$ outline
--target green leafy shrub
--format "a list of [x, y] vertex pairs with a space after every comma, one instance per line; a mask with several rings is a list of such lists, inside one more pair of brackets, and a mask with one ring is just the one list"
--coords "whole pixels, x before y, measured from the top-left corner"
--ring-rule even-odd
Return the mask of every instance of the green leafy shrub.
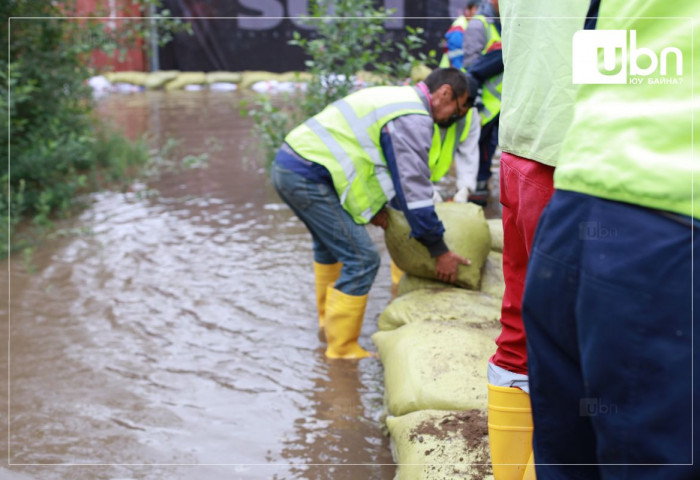
[[[75, 1], [50, 2], [21, 0], [6, 0], [0, 3], [0, 12], [4, 18], [14, 17], [0, 26], [0, 46], [9, 56], [0, 58], [0, 109], [10, 115], [0, 115], [0, 150], [8, 152], [9, 162], [0, 162], [0, 177], [3, 183], [0, 204], [0, 256], [8, 255], [10, 249], [23, 248], [29, 240], [12, 241], [15, 230], [22, 221], [31, 219], [40, 232], [52, 228], [51, 218], [68, 215], [76, 205], [76, 196], [90, 188], [97, 188], [122, 177], [149, 157], [143, 143], [130, 143], [118, 133], [107, 130], [93, 112], [94, 106], [91, 90], [85, 81], [97, 73], [90, 65], [90, 54], [96, 47], [108, 53], [123, 52], [139, 38], [145, 38], [151, 25], [140, 20], [120, 21], [116, 28], [106, 28], [103, 20], [92, 18], [79, 20], [61, 18], [75, 13]], [[177, 26], [177, 21], [166, 19], [158, 24], [158, 32], [163, 42], [169, 40], [168, 32]], [[144, 11], [148, 10], [155, 0], [144, 0], [139, 3]], [[92, 15], [97, 18], [105, 12], [96, 11]]]

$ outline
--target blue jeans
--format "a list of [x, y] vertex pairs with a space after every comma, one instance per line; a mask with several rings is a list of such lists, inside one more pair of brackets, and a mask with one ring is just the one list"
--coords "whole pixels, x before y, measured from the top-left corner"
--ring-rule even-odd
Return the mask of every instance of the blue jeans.
[[380, 256], [374, 243], [363, 225], [356, 224], [348, 213], [342, 208], [335, 190], [325, 183], [311, 181], [301, 175], [279, 165], [275, 162], [272, 167], [271, 175], [273, 184], [281, 198], [303, 222], [312, 235], [314, 259], [317, 263], [326, 264], [343, 263], [341, 274], [334, 287], [347, 295], [360, 296], [368, 293], [375, 278], [380, 264]]
[[[695, 269], [694, 291], [691, 287], [691, 245], [700, 252], [700, 234], [691, 239], [692, 227], [650, 209], [560, 190], [555, 192], [539, 221], [527, 273], [523, 303], [534, 427], [534, 447], [537, 479], [671, 479], [700, 478], [697, 467], [671, 465], [700, 460], [700, 439], [697, 428], [700, 409], [700, 355], [692, 356], [694, 318], [691, 311], [691, 301], [700, 297], [700, 269]], [[695, 427], [695, 451], [690, 437]], [[692, 424], [694, 405], [696, 427]]]

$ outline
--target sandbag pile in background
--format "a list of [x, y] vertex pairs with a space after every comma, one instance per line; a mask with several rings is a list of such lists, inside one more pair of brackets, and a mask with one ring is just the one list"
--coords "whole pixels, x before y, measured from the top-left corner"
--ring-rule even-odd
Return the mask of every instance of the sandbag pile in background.
[[[495, 339], [500, 331], [499, 317], [504, 286], [501, 261], [502, 233], [500, 220], [486, 223], [480, 207], [468, 204], [440, 204], [435, 208], [446, 227], [446, 243], [456, 252], [460, 247], [447, 236], [451, 229], [469, 240], [470, 253], [463, 255], [472, 260], [472, 277], [466, 289], [411, 275], [404, 275], [400, 283], [399, 296], [391, 302], [380, 316], [378, 322], [379, 331], [372, 336], [385, 369], [385, 396], [386, 424], [392, 439], [392, 452], [398, 467], [396, 478], [400, 480], [435, 480], [459, 478], [478, 480], [492, 477], [490, 462], [486, 413], [487, 405], [487, 385], [486, 374], [488, 358], [495, 352]], [[398, 249], [387, 227], [387, 244], [395, 262], [401, 266], [398, 259], [393, 257], [394, 251], [406, 248], [405, 240]], [[421, 260], [402, 266], [409, 269], [421, 264]]]
[[[91, 78], [87, 81], [97, 96], [109, 93], [125, 93], [149, 90], [200, 90], [229, 91], [240, 89], [248, 89], [261, 93], [270, 93], [291, 92], [305, 90], [312, 75], [307, 72], [293, 72], [275, 73], [266, 71], [218, 72], [195, 72], [161, 71], [151, 72], [123, 71], [121, 72], [109, 72]], [[372, 72], [361, 71], [352, 79], [357, 88], [387, 83], [386, 79]], [[411, 72], [411, 81], [415, 83], [425, 78], [432, 71], [424, 65], [416, 65]]]
[[163, 89], [168, 91], [183, 90], [201, 90], [206, 89], [218, 91], [230, 91], [242, 88], [250, 89], [261, 92], [286, 91], [300, 90], [304, 88], [309, 79], [309, 74], [302, 72], [295, 72], [277, 73], [261, 71], [227, 72], [195, 72], [161, 71], [148, 73], [144, 72], [127, 72], [108, 72], [101, 76], [91, 78], [88, 82], [97, 93], [120, 92], [126, 92]]

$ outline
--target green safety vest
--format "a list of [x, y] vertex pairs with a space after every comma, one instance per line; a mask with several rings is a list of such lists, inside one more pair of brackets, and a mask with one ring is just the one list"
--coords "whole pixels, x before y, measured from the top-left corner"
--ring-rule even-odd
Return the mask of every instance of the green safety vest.
[[[464, 50], [460, 49], [452, 52], [446, 51], [448, 52], [444, 53], [439, 64], [439, 68], [447, 68], [451, 66], [450, 57], [455, 56], [463, 55]], [[454, 20], [448, 32], [454, 29], [459, 29], [466, 30], [468, 22], [468, 19], [462, 15]]]
[[390, 121], [400, 116], [414, 114], [431, 115], [414, 87], [410, 86], [393, 87], [387, 86], [363, 89], [331, 104], [322, 111], [294, 129], [285, 137], [285, 142], [301, 157], [324, 166], [330, 173], [341, 204], [357, 224], [366, 224], [396, 194], [380, 142], [381, 128]]
[[[502, 73], [490, 78], [483, 84], [482, 91], [482, 100], [484, 108], [481, 112], [481, 124], [484, 125], [493, 120], [500, 111], [501, 103], [502, 83], [503, 75]], [[484, 56], [493, 44], [501, 41], [501, 37], [495, 25], [487, 20], [485, 16], [481, 15], [474, 15], [473, 19], [481, 21], [483, 23], [486, 34], [487, 41], [481, 52]]]
[[[693, 116], [696, 130], [700, 111], [697, 95], [693, 104], [693, 90], [698, 91], [700, 75], [693, 76], [692, 64], [700, 65], [699, 48], [693, 49], [693, 30], [700, 15], [700, 2], [666, 2], [646, 0], [602, 0], [596, 26], [597, 30], [623, 31], [626, 36], [627, 63], [615, 66], [622, 76], [620, 84], [611, 84], [600, 72], [608, 70], [599, 54], [597, 78], [580, 85], [575, 99], [573, 121], [562, 144], [562, 154], [554, 174], [555, 188], [577, 192], [597, 197], [700, 218], [700, 176], [697, 164], [697, 146], [693, 157]], [[638, 68], [649, 69], [649, 54], [657, 57], [656, 71], [634, 74], [631, 32], [636, 34], [636, 49], [643, 52], [637, 64]], [[678, 58], [682, 69], [681, 73], [677, 67]]]
[[572, 40], [575, 33], [581, 29], [590, 5], [590, 0], [577, 0], [537, 2], [524, 2], [520, 0], [500, 0], [499, 5], [502, 22], [503, 60], [507, 68], [504, 73], [503, 86], [503, 99], [499, 121], [499, 145], [503, 151], [551, 166], [556, 166], [560, 158], [562, 141], [573, 119], [574, 101], [577, 86], [572, 82]]
[[429, 154], [429, 166], [431, 174], [431, 181], [436, 182], [443, 178], [448, 172], [452, 163], [455, 153], [459, 145], [466, 140], [473, 120], [473, 108], [470, 108], [467, 115], [446, 129], [444, 140], [441, 136], [439, 125], [435, 125], [431, 148]]

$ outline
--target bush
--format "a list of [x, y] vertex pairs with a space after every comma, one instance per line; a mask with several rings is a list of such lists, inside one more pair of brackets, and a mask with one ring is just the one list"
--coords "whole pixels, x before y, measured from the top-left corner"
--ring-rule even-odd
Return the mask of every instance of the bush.
[[[78, 20], [51, 18], [71, 15], [75, 7], [73, 1], [53, 2], [18, 0], [5, 0], [0, 6], [3, 17], [30, 17], [13, 19], [0, 26], [0, 48], [9, 52], [9, 58], [0, 58], [0, 108], [10, 114], [1, 116], [0, 128], [3, 132], [0, 149], [9, 153], [9, 163], [0, 162], [0, 177], [3, 183], [0, 204], [0, 256], [8, 255], [8, 245], [15, 228], [22, 220], [31, 219], [40, 230], [52, 227], [50, 218], [68, 215], [75, 205], [76, 194], [101, 184], [98, 180], [116, 179], [127, 172], [129, 167], [147, 159], [146, 148], [141, 144], [131, 144], [117, 133], [107, 131], [93, 112], [92, 92], [84, 81], [97, 72], [90, 66], [90, 54], [97, 46], [108, 53], [123, 51], [138, 38], [143, 37], [148, 25], [142, 21], [125, 22], [116, 29], [107, 29], [101, 20]], [[141, 2], [146, 9], [154, 0]], [[23, 246], [24, 242], [13, 244], [13, 249]], [[166, 30], [174, 25], [170, 23], [161, 25]]]

